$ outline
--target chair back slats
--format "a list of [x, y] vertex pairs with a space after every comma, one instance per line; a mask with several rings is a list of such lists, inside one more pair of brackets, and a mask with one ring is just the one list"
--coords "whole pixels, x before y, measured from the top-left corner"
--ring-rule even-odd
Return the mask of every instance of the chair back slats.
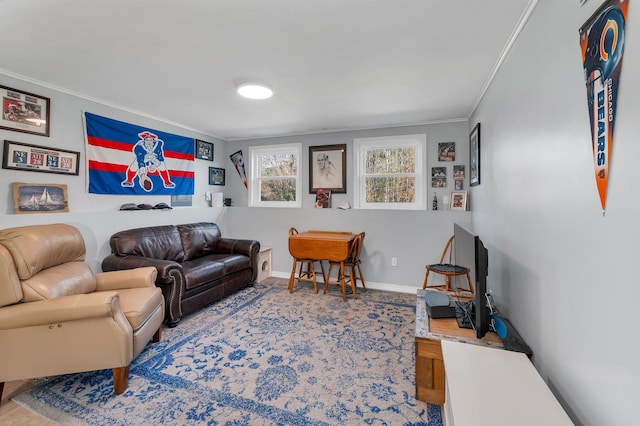
[[363, 246], [365, 236], [365, 232], [360, 232], [357, 236], [353, 241], [350, 252], [348, 261], [355, 264], [360, 262], [360, 257]]
[[445, 263], [444, 261], [447, 254], [448, 252], [448, 259], [447, 264], [452, 264], [453, 244], [454, 236], [451, 236], [448, 241], [442, 253], [439, 264], [440, 263], [441, 264]]

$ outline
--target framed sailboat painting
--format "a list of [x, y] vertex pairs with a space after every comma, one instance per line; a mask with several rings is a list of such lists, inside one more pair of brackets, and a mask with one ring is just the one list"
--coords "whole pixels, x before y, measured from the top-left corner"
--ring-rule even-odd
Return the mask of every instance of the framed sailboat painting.
[[13, 189], [14, 209], [14, 214], [39, 213], [57, 213], [69, 211], [68, 204], [67, 186], [62, 184], [44, 184], [24, 183], [12, 182]]

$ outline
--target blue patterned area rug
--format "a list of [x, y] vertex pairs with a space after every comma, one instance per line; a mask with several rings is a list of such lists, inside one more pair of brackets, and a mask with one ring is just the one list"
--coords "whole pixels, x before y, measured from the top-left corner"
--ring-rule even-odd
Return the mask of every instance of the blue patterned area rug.
[[340, 287], [331, 286], [326, 295], [320, 291], [317, 295], [305, 284], [297, 284], [293, 294], [289, 294], [285, 280], [271, 278], [264, 283], [238, 292], [182, 320], [176, 328], [164, 330], [162, 342], [148, 346], [132, 365], [128, 390], [120, 396], [113, 395], [113, 378], [110, 370], [53, 377], [38, 387], [14, 398], [16, 402], [60, 424], [69, 425], [410, 425], [442, 426], [441, 407], [415, 400], [414, 336], [415, 330], [415, 295], [371, 290], [343, 302]]

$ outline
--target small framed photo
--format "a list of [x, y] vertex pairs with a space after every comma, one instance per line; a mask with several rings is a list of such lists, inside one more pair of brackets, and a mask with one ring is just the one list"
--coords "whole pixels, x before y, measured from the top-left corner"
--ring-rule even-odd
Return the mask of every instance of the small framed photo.
[[209, 185], [220, 185], [224, 186], [225, 184], [225, 169], [221, 168], [209, 167]]
[[315, 209], [316, 208], [330, 208], [331, 204], [331, 190], [329, 189], [318, 189], [316, 193]]
[[17, 183], [12, 183], [13, 190], [14, 210], [14, 214], [40, 213], [57, 213], [69, 211], [68, 204], [67, 186], [60, 184], [48, 184]]
[[57, 149], [36, 145], [27, 144], [5, 140], [4, 143], [2, 168], [6, 169], [10, 169], [71, 175], [79, 175], [79, 152]]
[[463, 165], [454, 165], [453, 168], [453, 175], [454, 179], [464, 179], [465, 177], [465, 166]]
[[464, 189], [464, 180], [462, 179], [454, 179], [454, 188], [456, 191]]
[[480, 122], [474, 128], [470, 134], [469, 146], [470, 148], [470, 186], [476, 186], [480, 184]]
[[432, 188], [443, 188], [447, 186], [446, 171], [446, 167], [432, 167]]
[[196, 158], [210, 161], [214, 161], [214, 147], [213, 143], [206, 142], [201, 140], [195, 139], [195, 156]]
[[438, 143], [438, 161], [455, 161], [455, 142], [445, 142], [443, 143]]
[[309, 193], [315, 194], [318, 189], [327, 189], [334, 193], [346, 193], [346, 144], [338, 145], [314, 146], [309, 146]]
[[0, 128], [19, 132], [35, 134], [48, 137], [50, 133], [50, 99], [45, 97], [0, 85], [0, 94], [2, 97], [2, 116], [0, 119]]
[[451, 192], [450, 201], [450, 210], [467, 211], [467, 191], [455, 191]]

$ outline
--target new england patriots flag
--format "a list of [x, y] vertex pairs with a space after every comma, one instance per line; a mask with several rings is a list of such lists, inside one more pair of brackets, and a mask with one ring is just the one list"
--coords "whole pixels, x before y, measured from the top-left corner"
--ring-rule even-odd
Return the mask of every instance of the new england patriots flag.
[[87, 147], [88, 192], [100, 194], [147, 195], [194, 195], [194, 139], [163, 132], [103, 117], [85, 112]]

